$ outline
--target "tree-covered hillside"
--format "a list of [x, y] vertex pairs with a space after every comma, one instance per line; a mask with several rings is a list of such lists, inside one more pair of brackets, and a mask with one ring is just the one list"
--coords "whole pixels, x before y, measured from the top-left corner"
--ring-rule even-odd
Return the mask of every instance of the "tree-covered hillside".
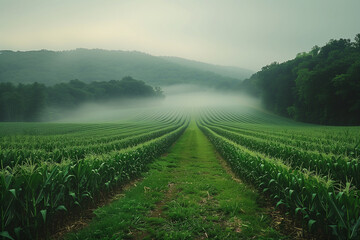
[[250, 70], [242, 68], [230, 66], [225, 66], [210, 64], [205, 63], [186, 59], [177, 57], [172, 57], [164, 56], [166, 57], [161, 57], [166, 60], [180, 65], [205, 71], [212, 72], [216, 73], [220, 75], [229, 77], [241, 80], [243, 80], [250, 77], [250, 76], [255, 72]]
[[159, 87], [154, 88], [146, 84], [142, 81], [136, 80], [130, 77], [126, 77], [119, 81], [115, 80], [108, 81], [85, 83], [78, 80], [72, 80], [67, 83], [62, 83], [51, 86], [46, 86], [37, 82], [30, 84], [21, 84], [15, 85], [11, 83], [0, 83], [0, 121], [37, 121], [41, 112], [47, 107], [68, 108], [76, 107], [85, 102], [95, 102], [128, 98], [159, 98], [163, 97], [162, 91]]
[[186, 66], [165, 59], [138, 52], [98, 50], [79, 49], [75, 50], [57, 52], [44, 50], [38, 51], [17, 52], [9, 51], [0, 51], [0, 82], [25, 83], [39, 82], [47, 85], [51, 85], [76, 79], [86, 82], [99, 81], [107, 81], [110, 79], [116, 79], [128, 76], [132, 76], [137, 79], [140, 79], [153, 86], [164, 86], [176, 84], [195, 84], [213, 87], [221, 87], [226, 88], [237, 83], [240, 79], [233, 78], [196, 67], [197, 66]]
[[317, 123], [335, 125], [360, 125], [360, 34], [358, 34], [353, 42], [349, 39], [330, 40], [325, 46], [321, 47], [315, 46], [311, 51], [299, 54], [293, 59], [283, 63], [273, 63], [262, 68], [262, 70], [253, 75], [242, 83], [241, 87], [254, 95], [261, 96], [265, 107], [275, 113], [302, 121], [313, 123]]

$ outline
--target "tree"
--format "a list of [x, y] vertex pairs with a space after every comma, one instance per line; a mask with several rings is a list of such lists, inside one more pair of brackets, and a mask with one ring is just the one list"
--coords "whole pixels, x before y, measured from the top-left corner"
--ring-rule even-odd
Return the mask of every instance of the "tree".
[[359, 49], [360, 49], [360, 33], [356, 35], [355, 38], [355, 47]]
[[160, 98], [164, 97], [164, 95], [162, 89], [160, 87], [155, 87], [154, 89], [156, 98], [157, 97], [162, 97]]
[[45, 105], [45, 86], [36, 82], [29, 86], [28, 87], [27, 98], [25, 104], [25, 111], [24, 120], [29, 121], [34, 121], [38, 120], [39, 115], [41, 111]]
[[355, 36], [355, 42], [351, 42], [350, 39], [331, 40], [323, 47], [314, 46], [310, 52], [298, 54], [296, 58], [283, 63], [273, 63], [262, 68], [262, 70], [251, 76], [250, 80], [245, 80], [243, 86], [254, 86], [256, 83], [260, 91], [263, 104], [269, 110], [284, 116], [289, 116], [298, 120], [315, 123], [328, 124], [349, 124], [353, 125], [360, 124], [360, 81], [360, 51], [354, 51], [360, 48], [360, 33]]
[[320, 50], [320, 47], [316, 45], [315, 45], [310, 52], [310, 54], [314, 57], [318, 55]]

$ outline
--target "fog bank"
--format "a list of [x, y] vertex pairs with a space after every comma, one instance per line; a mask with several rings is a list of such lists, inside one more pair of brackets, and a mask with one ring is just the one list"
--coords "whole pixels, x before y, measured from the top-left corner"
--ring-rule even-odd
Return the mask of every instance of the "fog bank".
[[195, 85], [178, 85], [164, 88], [165, 99], [145, 99], [117, 100], [98, 103], [86, 103], [73, 109], [48, 109], [43, 118], [44, 121], [64, 122], [106, 122], [129, 121], [141, 118], [141, 115], [146, 113], [166, 111], [184, 111], [190, 113], [195, 113], [201, 109], [211, 107], [224, 108], [233, 107], [239, 109], [260, 109], [260, 101], [244, 94], [236, 93], [221, 93], [214, 90], [205, 89]]

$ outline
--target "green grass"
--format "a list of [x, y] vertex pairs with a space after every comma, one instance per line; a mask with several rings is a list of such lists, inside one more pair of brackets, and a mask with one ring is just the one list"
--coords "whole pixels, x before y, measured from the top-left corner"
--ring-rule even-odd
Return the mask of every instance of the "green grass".
[[280, 239], [285, 238], [269, 226], [270, 220], [265, 210], [259, 207], [257, 203], [258, 195], [254, 190], [241, 183], [234, 181], [221, 165], [214, 148], [193, 121], [184, 134], [170, 150], [169, 154], [156, 161], [150, 167], [150, 171], [144, 175], [144, 179], [134, 187], [125, 192], [125, 196], [107, 206], [100, 208], [95, 211], [96, 216], [88, 226], [78, 232], [67, 235], [65, 239], [207, 239]]

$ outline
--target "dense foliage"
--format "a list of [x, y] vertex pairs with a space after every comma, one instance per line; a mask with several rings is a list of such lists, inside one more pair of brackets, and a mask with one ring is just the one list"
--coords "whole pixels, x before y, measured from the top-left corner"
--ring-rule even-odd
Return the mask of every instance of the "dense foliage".
[[321, 47], [315, 46], [310, 52], [298, 54], [296, 58], [283, 63], [273, 63], [263, 68], [249, 79], [245, 80], [242, 86], [253, 94], [260, 95], [266, 108], [278, 114], [298, 120], [313, 123], [317, 123], [335, 125], [360, 125], [360, 34], [358, 34], [353, 42], [349, 39], [330, 40], [325, 46]]
[[[96, 49], [78, 49], [69, 51], [49, 51], [45, 50], [37, 51], [16, 52], [12, 51], [0, 51], [0, 82], [25, 83], [39, 82], [48, 85], [53, 85], [57, 83], [66, 82], [72, 79], [78, 79], [87, 83], [94, 81], [107, 81], [110, 79], [116, 79], [128, 76], [132, 76], [137, 79], [142, 79], [148, 84], [155, 86], [163, 86], [175, 84], [196, 84], [204, 86], [220, 86], [223, 84], [234, 84], [238, 82], [239, 78], [243, 79], [250, 76], [250, 72], [245, 69], [243, 75], [241, 69], [232, 69], [224, 68], [207, 64], [194, 64], [190, 61], [184, 59], [179, 63], [166, 58], [158, 57], [153, 56], [139, 52], [119, 51], [111, 51]], [[239, 76], [236, 78], [231, 76]]]
[[[151, 110], [141, 117], [133, 118], [130, 124], [125, 122], [106, 124], [57, 124], [35, 123], [0, 123], [0, 148], [19, 153], [15, 159], [11, 154], [3, 155], [0, 161], [0, 237], [7, 239], [39, 239], [49, 233], [51, 228], [58, 228], [62, 221], [62, 217], [87, 208], [102, 195], [138, 176], [146, 169], [148, 164], [167, 150], [185, 130], [189, 122], [187, 116], [178, 111], [158, 111]], [[19, 150], [19, 142], [23, 146]]]
[[360, 181], [359, 175], [360, 165], [360, 127], [335, 127], [317, 126], [298, 123], [266, 113], [258, 111], [237, 112], [233, 110], [208, 109], [202, 113], [201, 119], [198, 123], [200, 128], [214, 145], [221, 155], [227, 160], [233, 171], [241, 177], [261, 190], [279, 207], [286, 211], [289, 215], [302, 222], [304, 228], [323, 237], [327, 235], [333, 239], [359, 239], [360, 233], [360, 197], [359, 193]]
[[46, 89], [44, 85], [38, 83], [28, 84], [20, 84], [16, 86], [10, 83], [0, 83], [0, 121], [36, 121], [40, 112], [45, 107]]
[[88, 84], [78, 80], [72, 80], [67, 83], [62, 83], [48, 87], [42, 84], [37, 83], [29, 84], [21, 84], [15, 85], [11, 83], [0, 83], [0, 121], [34, 121], [38, 120], [39, 115], [45, 107], [62, 107], [64, 108], [75, 107], [82, 103], [90, 101], [103, 101], [112, 99], [142, 97], [162, 97], [162, 92], [160, 88], [156, 87], [155, 89], [141, 81], [133, 79], [130, 77], [126, 77], [121, 80], [113, 80], [106, 82], [93, 82]]

